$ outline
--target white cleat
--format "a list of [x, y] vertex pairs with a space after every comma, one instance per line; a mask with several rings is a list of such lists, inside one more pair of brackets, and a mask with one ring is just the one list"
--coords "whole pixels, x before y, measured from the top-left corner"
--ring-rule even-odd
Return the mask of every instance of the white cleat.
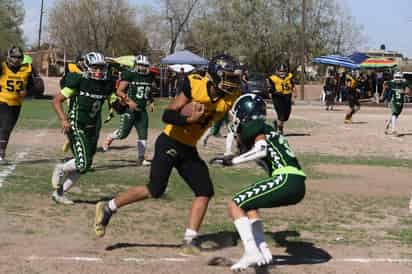
[[54, 169], [53, 172], [51, 180], [52, 186], [55, 189], [57, 189], [62, 185], [64, 176], [65, 174], [61, 165], [62, 164], [57, 164]]
[[60, 204], [69, 205], [73, 205], [74, 203], [73, 201], [69, 199], [65, 196], [64, 195], [60, 195], [56, 192], [58, 191], [54, 191], [52, 195], [52, 199], [57, 203]]
[[261, 243], [259, 247], [259, 249], [264, 259], [264, 264], [266, 265], [271, 263], [272, 261], [272, 254], [267, 244], [268, 243]]
[[256, 252], [258, 253], [253, 253], [249, 254], [245, 253], [239, 261], [233, 265], [232, 265], [230, 269], [235, 272], [245, 271], [248, 267], [253, 266], [260, 266], [265, 264], [265, 260], [260, 252]]
[[137, 166], [149, 166], [151, 165], [151, 161], [143, 159], [142, 161], [142, 159], [138, 159], [137, 162]]

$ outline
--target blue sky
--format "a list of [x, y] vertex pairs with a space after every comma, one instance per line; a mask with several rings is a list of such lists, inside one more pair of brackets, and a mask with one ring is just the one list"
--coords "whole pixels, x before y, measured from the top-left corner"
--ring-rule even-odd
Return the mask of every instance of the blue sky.
[[[365, 45], [359, 50], [368, 49], [377, 49], [381, 44], [385, 44], [387, 49], [398, 51], [411, 58], [412, 58], [412, 35], [410, 30], [412, 29], [412, 0], [398, 0], [394, 1], [382, 0], [337, 0], [339, 1], [346, 2], [351, 14], [355, 19], [358, 24], [362, 25], [366, 38]], [[40, 6], [41, 0], [23, 0], [26, 12], [26, 16], [23, 28], [25, 35], [30, 44], [37, 41], [38, 33]], [[128, 0], [133, 4], [140, 4], [149, 3], [152, 1], [146, 0]], [[46, 21], [47, 19], [47, 8], [53, 5], [54, 0], [44, 0], [46, 9]]]

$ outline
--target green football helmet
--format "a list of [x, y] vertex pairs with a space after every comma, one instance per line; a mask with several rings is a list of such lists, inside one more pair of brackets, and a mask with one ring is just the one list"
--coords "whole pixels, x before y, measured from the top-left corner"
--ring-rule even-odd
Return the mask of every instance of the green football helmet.
[[235, 133], [240, 133], [241, 125], [253, 120], [261, 120], [266, 121], [266, 104], [264, 100], [259, 96], [255, 94], [250, 94], [245, 94], [239, 97], [234, 104], [230, 112], [231, 124], [229, 128]]

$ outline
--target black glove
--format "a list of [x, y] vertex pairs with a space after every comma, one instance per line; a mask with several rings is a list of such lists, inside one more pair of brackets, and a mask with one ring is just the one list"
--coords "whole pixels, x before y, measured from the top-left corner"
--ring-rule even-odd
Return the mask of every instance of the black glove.
[[209, 164], [220, 164], [224, 166], [231, 166], [233, 165], [233, 161], [232, 161], [235, 156], [236, 155], [219, 155], [219, 156], [212, 158], [209, 162]]

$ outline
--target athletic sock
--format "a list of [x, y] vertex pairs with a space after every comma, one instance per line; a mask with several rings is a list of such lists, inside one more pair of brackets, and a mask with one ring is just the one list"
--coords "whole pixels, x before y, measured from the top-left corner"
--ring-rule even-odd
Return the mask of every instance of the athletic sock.
[[263, 223], [260, 219], [251, 219], [250, 221], [252, 228], [252, 232], [257, 246], [258, 246], [263, 242], [265, 242], [264, 236], [264, 232]]
[[394, 131], [396, 130], [396, 126], [397, 118], [395, 115], [392, 115], [391, 120], [391, 130]]
[[244, 245], [245, 253], [254, 253], [259, 252], [252, 231], [252, 227], [250, 221], [247, 217], [240, 217], [234, 221], [234, 224], [239, 234], [243, 244]]
[[109, 208], [112, 212], [116, 212], [117, 210], [117, 204], [116, 206], [115, 201], [116, 200], [112, 199], [108, 202], [108, 206]]
[[63, 191], [66, 192], [77, 182], [80, 177], [80, 173], [77, 170], [69, 172], [63, 184]]
[[147, 140], [138, 140], [137, 142], [138, 158], [140, 160], [144, 160], [144, 158], [146, 147]]
[[189, 243], [195, 238], [198, 236], [198, 232], [189, 228], [186, 228], [186, 230], [184, 236], [184, 242]]

